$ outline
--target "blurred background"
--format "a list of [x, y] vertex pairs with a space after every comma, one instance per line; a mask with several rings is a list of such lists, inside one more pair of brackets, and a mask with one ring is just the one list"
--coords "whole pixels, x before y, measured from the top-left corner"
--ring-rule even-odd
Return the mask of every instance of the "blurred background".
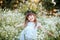
[[[23, 24], [24, 22], [23, 18], [24, 20], [25, 18], [25, 13], [27, 10], [31, 10], [35, 12], [36, 12], [38, 22], [40, 22], [44, 28], [41, 29], [43, 30], [39, 29], [38, 30], [38, 35], [37, 40], [60, 40], [60, 1], [58, 0], [0, 0], [0, 40], [18, 40], [20, 32], [24, 29], [22, 22]], [[51, 36], [44, 32], [45, 30], [43, 29], [46, 29], [51, 32], [54, 36], [54, 37]]]

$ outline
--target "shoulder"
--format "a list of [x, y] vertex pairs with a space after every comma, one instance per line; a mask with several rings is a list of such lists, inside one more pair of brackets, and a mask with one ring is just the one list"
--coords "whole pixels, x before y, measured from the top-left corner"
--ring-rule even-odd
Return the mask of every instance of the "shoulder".
[[41, 23], [39, 22], [37, 22], [37, 26], [41, 26]]
[[37, 22], [37, 28], [42, 28], [42, 26], [40, 22]]

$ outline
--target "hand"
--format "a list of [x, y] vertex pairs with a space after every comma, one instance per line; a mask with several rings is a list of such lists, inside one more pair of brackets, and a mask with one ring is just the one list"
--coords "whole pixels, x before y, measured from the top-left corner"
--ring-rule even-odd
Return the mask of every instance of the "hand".
[[48, 34], [55, 38], [54, 34], [50, 33], [52, 32], [47, 31]]

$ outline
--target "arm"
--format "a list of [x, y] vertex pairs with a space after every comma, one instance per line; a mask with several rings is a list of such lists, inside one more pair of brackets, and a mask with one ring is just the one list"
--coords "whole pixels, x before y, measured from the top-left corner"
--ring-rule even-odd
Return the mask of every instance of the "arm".
[[24, 25], [24, 23], [20, 23], [22, 24], [15, 24], [15, 27], [23, 27]]
[[43, 28], [42, 27], [41, 23], [37, 23], [37, 28], [39, 29]]
[[55, 37], [51, 32], [42, 27], [41, 23], [38, 27], [38, 29], [42, 29], [43, 28], [44, 29], [47, 34], [48, 32], [48, 35], [50, 35], [54, 37]]
[[46, 30], [45, 30], [48, 34], [49, 35], [55, 37], [50, 31]]

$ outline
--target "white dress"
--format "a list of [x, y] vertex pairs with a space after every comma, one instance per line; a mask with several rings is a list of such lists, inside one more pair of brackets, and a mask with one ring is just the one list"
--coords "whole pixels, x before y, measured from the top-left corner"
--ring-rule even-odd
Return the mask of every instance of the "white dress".
[[35, 23], [33, 22], [28, 22], [28, 23], [25, 29], [20, 33], [19, 40], [37, 40], [37, 28], [40, 24], [41, 23], [37, 23], [37, 27], [35, 27]]

